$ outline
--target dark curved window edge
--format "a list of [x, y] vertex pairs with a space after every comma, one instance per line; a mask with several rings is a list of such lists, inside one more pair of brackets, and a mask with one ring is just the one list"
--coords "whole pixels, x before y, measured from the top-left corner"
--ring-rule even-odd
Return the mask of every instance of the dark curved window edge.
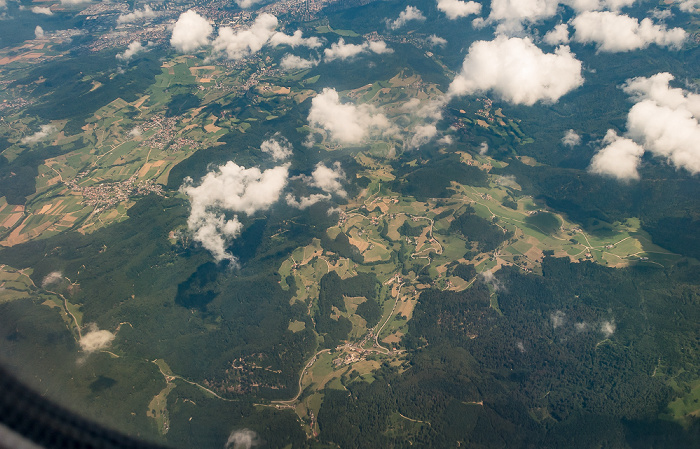
[[165, 446], [140, 441], [95, 423], [48, 400], [22, 383], [4, 368], [0, 366], [0, 422], [5, 429], [0, 428], [0, 449], [15, 449], [19, 447], [30, 449], [38, 448], [53, 449], [117, 449], [122, 448], [145, 449], [165, 449]]

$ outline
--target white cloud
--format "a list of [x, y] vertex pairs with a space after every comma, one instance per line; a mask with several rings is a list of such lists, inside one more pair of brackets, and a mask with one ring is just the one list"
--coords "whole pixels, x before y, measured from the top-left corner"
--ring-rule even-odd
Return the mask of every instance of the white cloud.
[[[195, 186], [191, 179], [186, 180], [180, 190], [190, 197], [191, 210], [187, 225], [197, 241], [210, 251], [217, 261], [224, 260], [235, 261], [235, 257], [226, 251], [226, 247], [231, 240], [239, 236], [243, 226], [235, 213], [253, 214], [259, 211], [269, 209], [279, 198], [288, 181], [288, 164], [262, 171], [257, 168], [244, 168], [229, 160], [227, 164], [220, 166], [203, 177], [199, 185]], [[227, 218], [227, 214], [233, 214], [232, 218]]]
[[367, 44], [368, 50], [376, 54], [387, 54], [392, 53], [395, 51], [388, 47], [385, 41], [381, 40], [376, 41], [369, 41]]
[[[677, 88], [673, 88], [668, 85], [675, 78], [669, 73], [659, 73], [648, 78], [640, 77], [628, 80], [623, 89], [636, 103], [628, 113], [626, 136], [637, 145], [637, 159], [627, 156], [628, 166], [635, 162], [634, 171], [624, 176], [616, 176], [622, 179], [630, 179], [639, 178], [635, 168], [644, 149], [656, 156], [665, 158], [667, 162], [678, 168], [682, 168], [693, 174], [700, 173], [700, 95]], [[597, 154], [591, 163], [592, 171], [598, 172], [596, 163]]]
[[[505, 33], [518, 32], [522, 29], [524, 23], [535, 23], [555, 15], [557, 10], [559, 0], [492, 0], [490, 14], [484, 23], [499, 23], [498, 30]], [[482, 20], [476, 19], [475, 25], [479, 25]]]
[[115, 338], [114, 334], [106, 330], [99, 330], [96, 324], [93, 323], [89, 325], [89, 331], [80, 337], [79, 345], [84, 352], [89, 353], [103, 349], [109, 346]]
[[585, 322], [578, 322], [574, 324], [574, 327], [578, 333], [581, 333], [587, 331], [589, 327], [589, 324]]
[[46, 275], [42, 281], [41, 286], [42, 284], [42, 288], [46, 288], [48, 286], [56, 284], [62, 281], [63, 277], [63, 274], [59, 271], [55, 271]]
[[209, 43], [209, 37], [213, 31], [213, 28], [206, 18], [202, 17], [194, 11], [189, 10], [180, 15], [174, 26], [170, 43], [177, 50], [184, 53], [191, 52]]
[[498, 176], [494, 179], [497, 184], [519, 190], [520, 188], [519, 184], [517, 182], [517, 178], [513, 175], [508, 175], [504, 176]]
[[426, 20], [426, 18], [419, 9], [413, 6], [408, 6], [400, 13], [398, 18], [392, 21], [388, 19], [386, 21], [388, 26], [393, 30], [395, 30], [404, 26], [410, 21], [418, 21], [422, 22]]
[[341, 181], [345, 180], [345, 174], [341, 166], [340, 162], [335, 162], [332, 167], [327, 167], [321, 162], [319, 162], [309, 178], [307, 178], [307, 183], [311, 186], [318, 188], [329, 194], [335, 194], [342, 197], [346, 197], [347, 193], [343, 187]]
[[225, 51], [229, 59], [239, 59], [259, 51], [267, 44], [278, 24], [277, 18], [270, 14], [261, 14], [248, 29], [236, 31], [229, 27], [224, 27], [219, 30], [219, 34], [213, 44], [216, 51]]
[[41, 125], [40, 130], [33, 134], [34, 135], [24, 137], [21, 141], [21, 143], [26, 144], [33, 144], [38, 142], [46, 138], [52, 133], [56, 131], [56, 128], [50, 124], [45, 125]]
[[353, 58], [361, 54], [371, 52], [378, 54], [392, 53], [394, 51], [386, 46], [386, 42], [382, 41], [375, 41], [365, 42], [361, 44], [353, 44], [345, 43], [344, 39], [340, 38], [338, 42], [331, 44], [331, 47], [324, 49], [324, 61], [329, 62], [335, 60], [345, 60]]
[[428, 43], [432, 46], [436, 46], [443, 47], [449, 42], [447, 40], [443, 38], [436, 35], [432, 35], [427, 38]]
[[267, 45], [273, 46], [288, 45], [292, 47], [303, 46], [314, 48], [321, 46], [320, 40], [316, 37], [302, 38], [302, 32], [298, 30], [291, 36], [274, 30], [278, 27], [278, 19], [273, 14], [263, 13], [258, 16], [249, 28], [241, 30], [235, 30], [229, 27], [220, 27], [218, 36], [213, 43], [214, 50], [225, 52], [229, 59], [239, 59], [258, 52]]
[[614, 333], [616, 329], [616, 324], [612, 321], [603, 321], [601, 324], [600, 329], [604, 336], [607, 338], [611, 337]]
[[440, 97], [423, 103], [417, 98], [413, 98], [406, 102], [401, 108], [403, 111], [420, 118], [432, 120], [436, 121], [442, 119], [443, 115], [443, 108], [447, 102], [445, 97]]
[[45, 33], [42, 27], [38, 25], [35, 28], [35, 38], [38, 39], [42, 39], [45, 37]]
[[277, 161], [282, 160], [289, 158], [292, 154], [292, 148], [290, 143], [284, 138], [280, 138], [276, 134], [272, 139], [264, 140], [259, 149], [263, 152], [271, 155], [273, 159]]
[[498, 23], [497, 32], [506, 34], [521, 33], [525, 25], [535, 24], [555, 16], [561, 5], [569, 6], [578, 12], [594, 11], [606, 9], [617, 11], [621, 8], [632, 4], [637, 0], [492, 0], [490, 14], [485, 20], [480, 18], [475, 19], [473, 23], [477, 27], [489, 24]]
[[63, 5], [78, 5], [88, 3], [92, 0], [60, 0], [60, 3]]
[[556, 329], [564, 325], [564, 324], [566, 320], [566, 314], [562, 311], [557, 311], [551, 313], [550, 317], [552, 324], [553, 328]]
[[479, 275], [484, 283], [490, 284], [494, 291], [500, 291], [505, 289], [501, 282], [497, 279], [492, 271], [482, 271]]
[[630, 6], [636, 2], [636, 0], [565, 0], [560, 3], [570, 6], [578, 12], [608, 9], [613, 11], [617, 11], [624, 7]]
[[145, 48], [139, 41], [135, 41], [130, 43], [127, 49], [122, 53], [117, 54], [116, 57], [117, 59], [128, 62], [133, 56], [145, 50]]
[[450, 85], [448, 93], [451, 97], [491, 91], [510, 103], [531, 105], [539, 101], [543, 102], [554, 103], [562, 96], [583, 84], [582, 63], [571, 53], [569, 48], [565, 46], [557, 48], [554, 53], [545, 53], [528, 38], [509, 38], [505, 36], [498, 36], [492, 41], [477, 41], [472, 44], [464, 61], [462, 70]]
[[554, 46], [562, 44], [568, 44], [570, 40], [569, 35], [569, 30], [567, 24], [558, 24], [551, 30], [544, 35], [543, 41], [548, 44]]
[[692, 13], [693, 12], [697, 12], [700, 7], [700, 0], [675, 0], [675, 3], [677, 3], [680, 10], [683, 11]]
[[676, 109], [658, 104], [652, 100], [645, 100], [633, 106], [628, 115], [627, 126], [627, 134], [645, 148], [657, 156], [665, 157], [669, 163], [678, 168], [684, 168], [692, 174], [700, 173], [700, 125], [697, 118], [689, 110], [682, 108]]
[[7, 7], [6, 2], [6, 0], [0, 0], [0, 9], [5, 9]]
[[263, 0], [235, 0], [235, 2], [240, 8], [247, 9], [258, 3], [259, 3]]
[[156, 14], [149, 5], [145, 5], [143, 10], [134, 10], [133, 12], [119, 15], [117, 19], [117, 24], [131, 23], [140, 20], [145, 19], [152, 18], [156, 16]]
[[618, 136], [614, 130], [608, 130], [604, 140], [605, 146], [594, 155], [588, 170], [593, 173], [609, 176], [626, 181], [638, 179], [639, 175], [637, 169], [641, 161], [641, 158], [644, 153], [644, 149], [634, 141], [630, 139]]
[[383, 134], [395, 134], [396, 129], [383, 113], [373, 106], [367, 104], [355, 105], [351, 103], [341, 103], [337, 90], [330, 88], [326, 88], [313, 99], [308, 118], [310, 126], [322, 129], [329, 133], [332, 138], [342, 143], [351, 144], [359, 143], [368, 138], [373, 131]]
[[295, 55], [290, 54], [286, 54], [280, 62], [280, 67], [285, 70], [306, 69], [311, 68], [318, 65], [318, 61], [306, 59]]
[[296, 199], [292, 193], [288, 193], [285, 199], [287, 204], [291, 207], [299, 209], [305, 209], [319, 202], [328, 200], [332, 199], [330, 194], [314, 194]]
[[446, 135], [437, 141], [437, 142], [442, 145], [450, 145], [454, 142], [452, 137], [448, 135]]
[[580, 135], [576, 133], [573, 129], [568, 129], [562, 139], [562, 144], [569, 147], [573, 147], [578, 145], [581, 143], [581, 139]]
[[478, 153], [482, 156], [486, 155], [489, 149], [488, 143], [484, 141], [480, 145]]
[[467, 2], [459, 0], [437, 0], [437, 9], [446, 14], [449, 19], [454, 20], [458, 18], [479, 14], [482, 8], [481, 4], [474, 1], [469, 1]]
[[672, 17], [673, 15], [672, 11], [669, 9], [660, 9], [656, 8], [651, 11], [650, 12], [651, 16], [656, 19], [662, 21]]
[[41, 14], [50, 16], [54, 14], [50, 8], [51, 7], [42, 7], [36, 6], [31, 8], [31, 12], [35, 13], [36, 14]]
[[[232, 432], [229, 437], [225, 446], [225, 449], [250, 449], [261, 444], [261, 441], [256, 432], [249, 429], [240, 429]], [[250, 0], [236, 0], [242, 3]]]
[[324, 57], [327, 62], [338, 59], [343, 60], [349, 59], [361, 54], [367, 50], [367, 43], [359, 44], [346, 44], [344, 39], [341, 37], [337, 43], [332, 43], [330, 48], [326, 48], [324, 51]]
[[621, 52], [646, 48], [653, 43], [662, 46], [680, 48], [688, 34], [681, 28], [668, 29], [663, 25], [656, 25], [647, 17], [640, 22], [635, 18], [607, 11], [593, 11], [582, 13], [570, 21], [575, 30], [574, 40], [581, 43], [593, 43], [597, 45], [598, 51], [609, 52]]
[[661, 72], [648, 78], [642, 77], [633, 78], [627, 81], [623, 88], [624, 92], [631, 96], [636, 103], [645, 100], [651, 100], [660, 105], [675, 109], [687, 109], [694, 117], [700, 117], [700, 95], [677, 88], [670, 87], [669, 83], [674, 80], [674, 76], [667, 72]]
[[424, 125], [419, 125], [415, 127], [413, 135], [409, 144], [409, 148], [414, 149], [418, 148], [423, 145], [431, 141], [437, 134], [437, 129], [435, 125], [431, 124]]
[[323, 45], [320, 40], [316, 37], [302, 38], [303, 34], [301, 30], [297, 30], [291, 35], [287, 35], [281, 32], [277, 32], [272, 35], [270, 39], [270, 45], [274, 46], [285, 45], [291, 46], [292, 48], [296, 48], [298, 46], [302, 46], [310, 48], [317, 48]]

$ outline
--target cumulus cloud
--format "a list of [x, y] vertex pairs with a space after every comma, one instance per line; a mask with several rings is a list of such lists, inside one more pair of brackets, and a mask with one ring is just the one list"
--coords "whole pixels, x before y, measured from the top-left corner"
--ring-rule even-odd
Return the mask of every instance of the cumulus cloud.
[[341, 181], [345, 180], [345, 174], [341, 166], [340, 162], [336, 162], [330, 167], [325, 166], [321, 161], [316, 166], [310, 177], [307, 181], [309, 185], [320, 189], [329, 194], [335, 194], [342, 197], [346, 197], [347, 193], [344, 189]]
[[574, 326], [575, 330], [579, 333], [582, 333], [588, 330], [589, 326], [589, 324], [585, 322], [578, 322], [574, 324]]
[[475, 15], [480, 13], [482, 8], [481, 4], [474, 1], [469, 1], [467, 2], [459, 0], [437, 0], [437, 9], [446, 14], [449, 19], [453, 20], [471, 15]]
[[369, 137], [372, 132], [377, 132], [381, 134], [390, 134], [396, 132], [395, 127], [382, 112], [373, 106], [367, 104], [355, 105], [351, 103], [341, 103], [339, 95], [335, 89], [325, 87], [322, 92], [312, 99], [312, 103], [308, 118], [310, 126], [319, 128], [329, 133], [331, 138], [342, 143], [351, 144], [359, 143]]
[[60, 0], [60, 3], [63, 5], [78, 5], [88, 3], [92, 0]]
[[551, 30], [544, 35], [543, 41], [548, 44], [554, 46], [562, 44], [568, 44], [570, 40], [569, 35], [569, 30], [567, 24], [559, 24]]
[[206, 18], [201, 16], [192, 10], [188, 10], [180, 15], [174, 26], [170, 42], [173, 47], [177, 50], [184, 53], [191, 52], [209, 43], [209, 36], [213, 33], [213, 28]]
[[[628, 142], [626, 154], [621, 151], [601, 154], [606, 148], [594, 156], [591, 165], [591, 171], [615, 176], [621, 179], [634, 179], [639, 177], [636, 169], [645, 150], [656, 156], [665, 158], [668, 163], [678, 168], [682, 168], [695, 175], [700, 172], [700, 95], [677, 88], [671, 88], [669, 84], [674, 78], [672, 74], [663, 72], [647, 78], [641, 77], [629, 79], [623, 89], [637, 103], [628, 111], [626, 140], [635, 144], [634, 150]], [[627, 163], [628, 169], [620, 174], [620, 169], [610, 168], [606, 171], [602, 170], [600, 158], [609, 164], [616, 163], [616, 157], [622, 157]], [[608, 135], [617, 135], [609, 130]]]
[[608, 130], [604, 140], [605, 146], [596, 153], [592, 159], [589, 169], [592, 173], [611, 176], [621, 180], [628, 180], [638, 179], [639, 175], [637, 170], [644, 152], [643, 148], [631, 139], [621, 137], [613, 130]]
[[686, 12], [697, 12], [700, 7], [700, 0], [674, 0], [680, 10]]
[[478, 19], [474, 21], [474, 26], [480, 26], [484, 24], [498, 23], [498, 32], [505, 33], [519, 32], [523, 27], [523, 23], [535, 23], [555, 15], [560, 0], [492, 0], [491, 5], [491, 12], [486, 20]]
[[48, 7], [42, 7], [36, 6], [31, 8], [31, 12], [35, 13], [36, 14], [41, 14], [50, 16], [53, 15], [52, 10]]
[[331, 200], [331, 194], [314, 194], [297, 199], [292, 193], [288, 193], [285, 199], [287, 204], [292, 207], [300, 209], [305, 209], [321, 201]]
[[127, 62], [134, 56], [139, 53], [145, 50], [145, 48], [139, 41], [135, 41], [130, 43], [127, 49], [122, 53], [118, 53], [116, 56], [117, 59]]
[[275, 161], [282, 160], [289, 158], [292, 154], [292, 149], [291, 145], [287, 140], [282, 137], [275, 135], [272, 139], [264, 140], [260, 147], [260, 150], [265, 153], [270, 154]]
[[578, 12], [598, 11], [606, 9], [617, 11], [623, 7], [633, 4], [637, 0], [492, 0], [490, 14], [486, 19], [476, 18], [473, 23], [478, 27], [488, 24], [498, 23], [497, 32], [506, 34], [521, 33], [525, 25], [535, 24], [555, 16], [560, 5], [566, 5]]
[[307, 69], [318, 65], [318, 61], [306, 59], [295, 55], [290, 54], [286, 54], [280, 62], [280, 67], [285, 70]]
[[45, 33], [42, 27], [38, 25], [35, 28], [35, 38], [38, 39], [42, 39], [45, 37]]
[[484, 142], [481, 143], [478, 151], [479, 155], [483, 156], [486, 155], [489, 149], [488, 143], [484, 141]]
[[152, 18], [156, 16], [156, 14], [149, 5], [145, 5], [143, 10], [134, 10], [133, 12], [119, 15], [117, 19], [117, 24], [122, 24], [135, 22], [144, 19]]
[[300, 29], [290, 35], [275, 31], [278, 25], [278, 19], [273, 14], [263, 13], [258, 16], [249, 28], [240, 30], [235, 30], [229, 27], [222, 27], [213, 43], [215, 51], [225, 52], [229, 59], [239, 59], [258, 52], [267, 45], [272, 46], [287, 45], [293, 47], [302, 46], [313, 48], [321, 46], [320, 40], [316, 37], [304, 38]]
[[212, 255], [217, 261], [226, 260], [235, 261], [235, 257], [226, 251], [227, 244], [241, 234], [242, 224], [238, 219], [237, 213], [253, 214], [260, 211], [269, 209], [279, 198], [288, 181], [288, 164], [262, 171], [257, 168], [244, 168], [229, 160], [227, 164], [220, 166], [203, 177], [197, 187], [188, 178], [180, 190], [189, 196], [191, 207], [188, 226], [196, 241], [200, 242]]
[[449, 135], [445, 135], [437, 141], [439, 144], [444, 145], [451, 145], [453, 142], [453, 138], [450, 136]]
[[550, 318], [553, 328], [556, 329], [564, 325], [564, 324], [566, 320], [566, 314], [562, 311], [556, 311], [552, 313], [551, 312]]
[[671, 88], [668, 83], [674, 79], [670, 73], [660, 73], [648, 78], [637, 78], [629, 80], [624, 90], [639, 102], [630, 109], [627, 121], [627, 135], [656, 156], [664, 157], [671, 164], [678, 168], [683, 168], [693, 174], [700, 173], [700, 108], [700, 95], [688, 92], [678, 88]]
[[672, 17], [674, 15], [673, 14], [670, 9], [660, 9], [656, 8], [651, 11], [650, 12], [651, 16], [656, 19], [662, 21]]
[[33, 134], [34, 135], [24, 137], [21, 141], [24, 144], [33, 144], [38, 142], [46, 138], [52, 133], [56, 131], [56, 128], [50, 124], [45, 125], [41, 125], [40, 130]]
[[109, 346], [115, 338], [114, 334], [106, 330], [99, 330], [96, 324], [92, 323], [89, 326], [89, 331], [80, 338], [79, 344], [82, 350], [87, 353], [91, 353], [105, 348]]
[[344, 39], [340, 38], [338, 42], [331, 44], [331, 47], [324, 49], [324, 61], [329, 62], [335, 60], [347, 60], [355, 57], [361, 54], [372, 52], [378, 54], [390, 53], [394, 51], [387, 47], [386, 42], [382, 41], [377, 41], [365, 42], [361, 44], [354, 44], [346, 43]]
[[576, 133], [573, 129], [568, 129], [562, 139], [562, 144], [569, 147], [573, 147], [578, 145], [581, 143], [581, 139], [580, 135]]
[[561, 2], [571, 7], [578, 12], [607, 9], [617, 11], [624, 7], [630, 6], [636, 2], [636, 0], [566, 0]]
[[481, 276], [482, 281], [488, 284], [492, 287], [494, 291], [500, 291], [505, 289], [501, 282], [497, 279], [492, 271], [484, 271], [479, 274], [480, 278]]
[[432, 46], [437, 46], [442, 47], [446, 46], [446, 45], [448, 41], [447, 40], [436, 35], [432, 35], [427, 38], [427, 42]]
[[581, 43], [594, 43], [599, 51], [606, 52], [621, 52], [647, 48], [651, 44], [675, 48], [680, 48], [687, 38], [687, 33], [681, 28], [668, 29], [663, 25], [655, 25], [650, 18], [645, 18], [640, 22], [635, 18], [629, 16], [608, 11], [592, 11], [581, 13], [570, 22], [575, 29], [574, 40]]
[[445, 97], [441, 97], [425, 102], [421, 102], [418, 98], [413, 98], [404, 104], [401, 109], [410, 114], [420, 118], [432, 120], [440, 120], [443, 116], [443, 108], [447, 102]]
[[431, 124], [424, 125], [419, 125], [415, 127], [414, 132], [409, 144], [409, 148], [415, 149], [431, 141], [437, 134], [437, 129], [435, 125]]
[[426, 18], [419, 9], [413, 6], [408, 6], [400, 13], [398, 18], [392, 21], [388, 19], [386, 20], [387, 24], [390, 29], [395, 30], [404, 26], [410, 21], [417, 21], [422, 22], [426, 20]]
[[516, 177], [513, 175], [507, 175], [505, 176], [499, 176], [494, 179], [496, 183], [503, 186], [517, 189], [521, 187], [517, 184]]
[[650, 100], [660, 105], [674, 109], [683, 109], [688, 110], [694, 117], [700, 117], [700, 95], [685, 90], [680, 88], [673, 88], [669, 86], [670, 82], [674, 80], [674, 76], [667, 72], [661, 72], [647, 78], [643, 77], [638, 77], [627, 80], [623, 87], [623, 91], [632, 97], [635, 102], [640, 102], [646, 100]]
[[386, 43], [386, 42], [382, 40], [376, 41], [371, 41], [367, 43], [367, 48], [372, 52], [376, 54], [386, 54], [393, 53], [393, 49], [389, 48]]
[[288, 35], [281, 32], [275, 32], [270, 38], [270, 45], [274, 46], [287, 45], [295, 48], [298, 46], [302, 46], [310, 48], [317, 48], [323, 45], [318, 37], [303, 38], [303, 34], [301, 30], [296, 30], [292, 35]]
[[42, 288], [45, 288], [51, 285], [53, 285], [59, 283], [63, 278], [63, 274], [59, 271], [55, 271], [46, 275], [42, 281], [41, 286], [42, 284]]
[[616, 324], [612, 321], [603, 321], [600, 326], [600, 330], [606, 338], [607, 338], [611, 337], [614, 333], [616, 329]]
[[529, 105], [539, 102], [554, 103], [562, 96], [583, 84], [581, 61], [577, 60], [568, 47], [564, 46], [558, 47], [554, 53], [545, 53], [528, 38], [510, 38], [501, 35], [490, 41], [477, 41], [472, 44], [464, 61], [462, 70], [449, 86], [448, 96], [458, 96], [491, 91], [510, 103]]
[[246, 9], [250, 8], [254, 5], [261, 2], [263, 0], [235, 0], [235, 3], [241, 8]]
[[[261, 444], [261, 440], [255, 431], [248, 429], [242, 429], [231, 432], [226, 444], [225, 449], [250, 449]], [[251, 0], [236, 0], [243, 2]]]

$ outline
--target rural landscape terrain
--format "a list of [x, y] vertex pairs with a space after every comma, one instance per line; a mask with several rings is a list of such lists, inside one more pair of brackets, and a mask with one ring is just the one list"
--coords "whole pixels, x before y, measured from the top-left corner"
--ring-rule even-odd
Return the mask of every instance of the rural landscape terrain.
[[[558, 2], [538, 16], [498, 16], [510, 2], [321, 0], [184, 3], [8, 1], [0, 12], [0, 363], [43, 396], [100, 424], [135, 437], [173, 447], [281, 448], [452, 447], [691, 448], [700, 438], [700, 154], [698, 135], [699, 4], [668, 0], [608, 1], [589, 11], [575, 2]], [[603, 41], [583, 37], [583, 16], [625, 15], [664, 36], [620, 51]], [[557, 77], [533, 84], [487, 71], [499, 64], [536, 72], [546, 59]], [[659, 137], [639, 133], [634, 121], [652, 104]], [[482, 79], [469, 78], [486, 56], [501, 50], [514, 60], [488, 60]], [[668, 136], [663, 116], [696, 127]], [[549, 34], [567, 28], [565, 39]]]

